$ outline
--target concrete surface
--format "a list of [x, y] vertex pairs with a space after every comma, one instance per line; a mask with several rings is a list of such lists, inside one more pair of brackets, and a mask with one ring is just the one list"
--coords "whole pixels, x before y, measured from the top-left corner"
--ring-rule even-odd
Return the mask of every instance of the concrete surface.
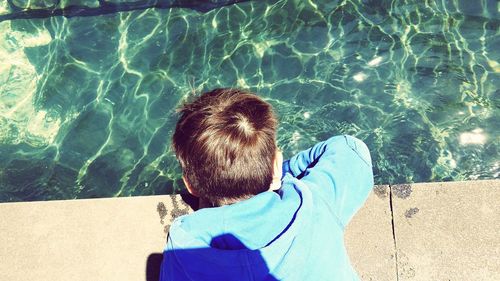
[[396, 271], [395, 248], [392, 232], [392, 219], [390, 205], [390, 187], [387, 185], [376, 186], [361, 211], [360, 209], [353, 219], [346, 228], [345, 239], [346, 248], [350, 256], [351, 262], [363, 281], [381, 280], [386, 281], [396, 281]]
[[169, 196], [152, 197], [59, 201], [0, 204], [0, 280], [138, 280], [145, 280], [148, 257], [153, 253], [159, 253], [166, 238], [156, 207], [160, 200], [169, 201]]
[[[487, 181], [381, 186], [376, 187], [365, 205], [354, 218], [347, 228], [345, 240], [353, 264], [363, 280], [500, 280], [500, 208], [500, 181]], [[179, 196], [149, 196], [144, 197], [36, 202], [0, 204], [0, 281], [19, 280], [156, 280], [170, 220], [191, 210]]]
[[493, 281], [500, 280], [500, 181], [481, 181], [477, 182], [459, 182], [406, 185], [392, 187], [392, 200], [397, 250], [397, 258], [399, 280], [423, 281], [436, 280], [476, 280]]

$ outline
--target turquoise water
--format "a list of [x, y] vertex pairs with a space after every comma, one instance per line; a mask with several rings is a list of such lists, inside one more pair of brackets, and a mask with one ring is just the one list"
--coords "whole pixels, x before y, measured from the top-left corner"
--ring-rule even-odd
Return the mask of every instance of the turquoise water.
[[[496, 1], [361, 1], [250, 1], [224, 6], [201, 6], [194, 1], [176, 1], [188, 8], [146, 8], [146, 4], [132, 11], [116, 12], [124, 6], [113, 6], [111, 10], [99, 8], [103, 1], [10, 0], [0, 3], [0, 202], [124, 196], [174, 193], [182, 189], [180, 169], [169, 147], [176, 120], [175, 108], [187, 95], [217, 87], [244, 87], [258, 93], [275, 106], [281, 122], [277, 140], [287, 157], [333, 135], [350, 134], [363, 139], [372, 150], [376, 184], [393, 183], [470, 180], [498, 178], [500, 173], [500, 35], [500, 4]], [[26, 9], [67, 9], [63, 14], [69, 17], [22, 11]], [[136, 3], [115, 0], [110, 3]], [[85, 16], [74, 16], [75, 10]], [[149, 4], [156, 1], [140, 1]]]

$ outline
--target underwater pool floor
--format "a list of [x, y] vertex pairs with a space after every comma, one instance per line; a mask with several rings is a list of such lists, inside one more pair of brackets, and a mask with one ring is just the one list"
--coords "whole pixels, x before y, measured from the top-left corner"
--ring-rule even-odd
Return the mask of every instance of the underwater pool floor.
[[[332, 135], [351, 134], [365, 141], [372, 151], [376, 184], [487, 179], [499, 178], [500, 172], [500, 35], [500, 5], [495, 1], [351, 1], [247, 1], [232, 5], [202, 9], [191, 8], [147, 9], [82, 17], [58, 16], [28, 19], [6, 19], [14, 10], [5, 0], [0, 7], [0, 202], [144, 195], [175, 193], [182, 189], [180, 169], [169, 147], [176, 120], [175, 109], [187, 95], [217, 87], [243, 87], [256, 92], [274, 105], [280, 119], [278, 143], [287, 158]], [[88, 7], [99, 7], [99, 1], [81, 0], [77, 2], [57, 2], [57, 7], [74, 3]], [[43, 9], [50, 1], [35, 1], [32, 8]]]

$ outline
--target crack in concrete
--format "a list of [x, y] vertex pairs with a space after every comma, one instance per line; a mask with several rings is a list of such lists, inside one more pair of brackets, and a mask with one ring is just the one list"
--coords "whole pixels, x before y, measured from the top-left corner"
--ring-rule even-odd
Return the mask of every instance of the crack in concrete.
[[392, 231], [394, 246], [395, 264], [396, 276], [396, 280], [399, 281], [398, 255], [398, 251], [396, 238], [395, 227], [394, 217], [393, 206], [393, 194], [392, 185], [389, 185], [389, 200], [391, 216], [391, 223]]

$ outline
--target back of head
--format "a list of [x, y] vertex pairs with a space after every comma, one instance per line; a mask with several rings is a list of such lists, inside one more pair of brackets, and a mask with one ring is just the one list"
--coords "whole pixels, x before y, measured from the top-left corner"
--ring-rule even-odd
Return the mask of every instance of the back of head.
[[174, 132], [172, 146], [182, 167], [184, 176], [200, 198], [206, 199], [215, 205], [221, 205], [228, 202], [244, 199], [268, 190], [273, 178], [273, 162], [276, 150], [276, 134], [277, 120], [271, 105], [253, 93], [236, 89], [216, 89], [198, 96], [194, 101], [184, 104], [179, 110], [181, 115]]

